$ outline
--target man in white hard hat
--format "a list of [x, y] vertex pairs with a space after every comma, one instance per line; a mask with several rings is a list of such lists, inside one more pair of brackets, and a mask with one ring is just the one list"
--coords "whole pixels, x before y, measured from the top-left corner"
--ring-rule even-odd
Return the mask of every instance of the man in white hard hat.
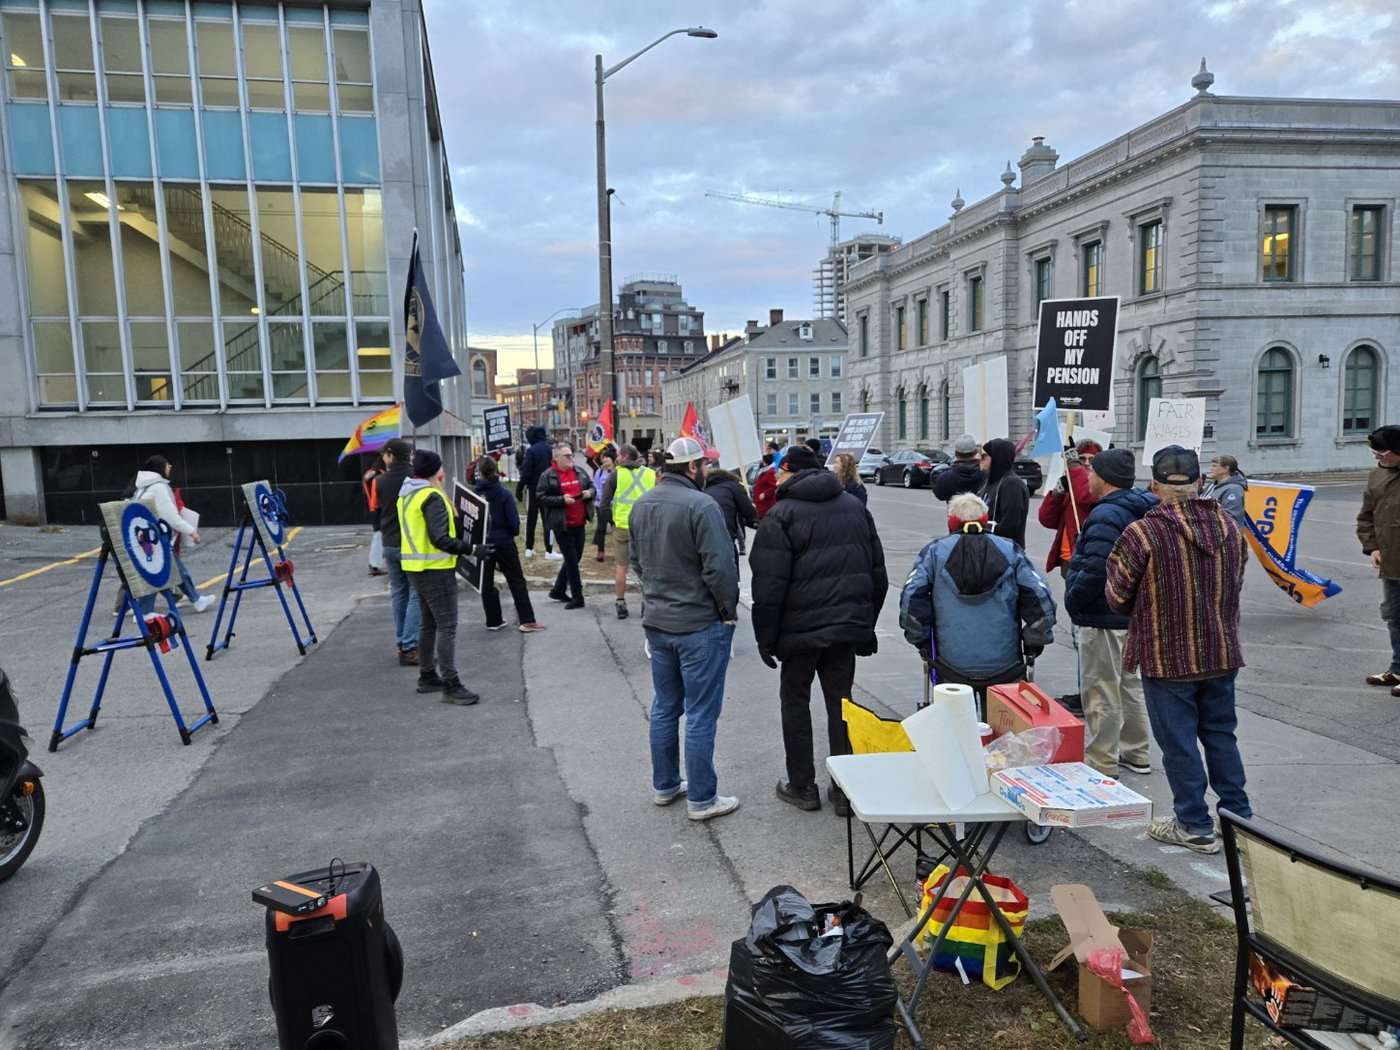
[[[705, 450], [700, 441], [683, 436], [670, 444], [658, 483], [635, 503], [629, 517], [629, 560], [642, 585], [644, 626], [650, 655], [654, 694], [650, 717], [653, 801], [663, 807], [686, 794], [689, 820], [704, 821], [738, 809], [738, 798], [720, 795], [713, 760], [715, 730], [721, 706], [738, 604], [738, 573], [730, 537], [718, 504], [704, 494]], [[686, 718], [685, 779], [681, 779], [678, 724], [683, 713]]]

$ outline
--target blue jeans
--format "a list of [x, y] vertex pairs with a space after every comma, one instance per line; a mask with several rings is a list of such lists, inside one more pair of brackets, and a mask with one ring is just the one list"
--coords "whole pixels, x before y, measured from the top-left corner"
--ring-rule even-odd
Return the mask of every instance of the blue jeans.
[[1383, 594], [1381, 608], [1382, 617], [1388, 626], [1391, 648], [1391, 664], [1389, 669], [1392, 673], [1400, 674], [1400, 579], [1382, 578]]
[[[182, 591], [191, 602], [197, 601], [200, 596], [197, 586], [185, 565], [178, 555], [174, 555], [174, 568], [180, 578]], [[150, 594], [136, 600], [137, 607], [143, 616], [150, 614], [155, 611], [157, 595]]]
[[678, 724], [682, 713], [686, 716], [686, 746], [685, 761], [689, 809], [701, 809], [713, 803], [717, 795], [717, 779], [713, 759], [716, 725], [722, 706], [723, 692], [734, 627], [717, 622], [691, 634], [673, 634], [648, 628], [646, 634], [650, 649], [654, 699], [650, 714], [650, 744], [654, 790], [667, 793], [677, 788], [681, 780]]
[[386, 546], [383, 551], [389, 575], [390, 591], [397, 645], [400, 651], [417, 650], [420, 629], [421, 613], [418, 594], [411, 586], [407, 575], [402, 568], [399, 548]]
[[[1245, 790], [1245, 774], [1236, 739], [1235, 671], [1224, 675], [1194, 682], [1143, 677], [1142, 682], [1152, 732], [1163, 752], [1163, 767], [1173, 794], [1173, 809], [1178, 820], [1191, 834], [1214, 834], [1213, 822], [1205, 798], [1207, 776], [1222, 805], [1245, 818], [1253, 816]], [[1203, 767], [1198, 741], [1206, 756]]]

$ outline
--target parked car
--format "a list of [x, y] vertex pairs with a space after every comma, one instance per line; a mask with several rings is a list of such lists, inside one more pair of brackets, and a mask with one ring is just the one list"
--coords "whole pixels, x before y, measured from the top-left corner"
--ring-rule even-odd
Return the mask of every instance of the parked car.
[[1013, 463], [1013, 470], [1027, 485], [1030, 495], [1034, 496], [1043, 484], [1044, 478], [1042, 468], [1036, 460], [1028, 457], [1018, 457]]
[[901, 484], [906, 488], [923, 487], [929, 485], [932, 477], [947, 467], [951, 457], [939, 450], [909, 448], [899, 450], [887, 457], [875, 473], [876, 485]]
[[863, 480], [874, 480], [877, 470], [886, 462], [881, 449], [871, 447], [867, 449], [859, 461], [857, 469], [859, 477]]

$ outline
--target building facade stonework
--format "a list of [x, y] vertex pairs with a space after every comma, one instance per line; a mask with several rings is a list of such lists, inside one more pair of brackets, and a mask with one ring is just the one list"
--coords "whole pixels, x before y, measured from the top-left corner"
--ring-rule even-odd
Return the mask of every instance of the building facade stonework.
[[1039, 301], [1092, 294], [1120, 296], [1113, 414], [1115, 443], [1140, 449], [1150, 397], [1204, 397], [1207, 423], [1204, 453], [1233, 453], [1248, 473], [1273, 474], [1368, 467], [1366, 432], [1400, 414], [1400, 263], [1392, 249], [1400, 230], [1400, 102], [1215, 97], [1198, 74], [1198, 94], [1185, 104], [1065, 165], [1040, 138], [1020, 158], [1020, 187], [1008, 163], [1001, 191], [970, 206], [955, 198], [949, 222], [895, 250], [854, 266], [846, 287], [852, 343], [848, 370], [852, 408], [886, 411], [878, 444], [947, 443], [963, 430], [962, 369], [975, 362], [1007, 355], [1012, 438], [1031, 430], [1034, 351]]

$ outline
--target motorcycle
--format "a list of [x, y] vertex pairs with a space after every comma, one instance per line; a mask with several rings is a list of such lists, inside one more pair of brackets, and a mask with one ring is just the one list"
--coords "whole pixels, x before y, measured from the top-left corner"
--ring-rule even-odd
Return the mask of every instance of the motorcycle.
[[29, 737], [19, 723], [18, 710], [11, 683], [4, 671], [0, 668], [0, 882], [5, 881], [21, 867], [36, 845], [44, 823], [45, 805], [41, 771], [28, 760], [28, 750], [25, 744]]

